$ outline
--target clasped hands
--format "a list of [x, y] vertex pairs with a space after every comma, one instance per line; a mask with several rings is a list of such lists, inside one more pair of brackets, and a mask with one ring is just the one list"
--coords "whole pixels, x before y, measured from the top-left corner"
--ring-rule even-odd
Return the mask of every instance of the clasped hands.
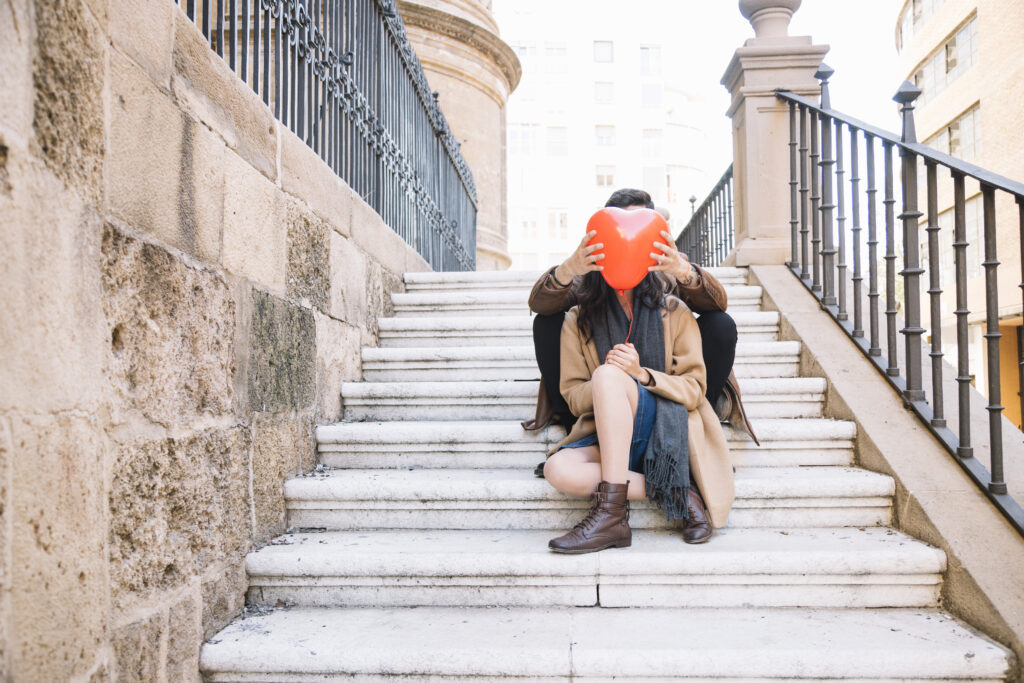
[[[605, 267], [598, 262], [605, 259], [605, 254], [597, 252], [604, 248], [604, 243], [587, 244], [596, 235], [596, 231], [589, 231], [584, 236], [579, 245], [569, 257], [555, 269], [554, 275], [557, 281], [564, 284], [570, 283], [574, 277], [593, 271], [601, 271]], [[659, 251], [651, 252], [650, 256], [657, 261], [656, 265], [647, 267], [649, 272], [666, 272], [682, 282], [687, 280], [694, 271], [686, 256], [677, 250], [670, 234], [666, 230], [659, 233], [665, 242], [654, 242], [653, 247]]]
[[647, 369], [640, 365], [638, 353], [632, 343], [616, 344], [606, 355], [605, 362], [610, 365], [617, 367], [627, 374], [645, 385], [649, 384], [651, 380], [650, 372]]

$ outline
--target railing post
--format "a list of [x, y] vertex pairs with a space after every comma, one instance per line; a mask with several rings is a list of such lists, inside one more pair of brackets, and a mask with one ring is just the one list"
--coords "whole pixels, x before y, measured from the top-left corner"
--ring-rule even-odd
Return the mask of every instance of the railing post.
[[[905, 326], [901, 333], [905, 336], [906, 386], [904, 397], [908, 402], [923, 401], [925, 396], [922, 386], [921, 336], [925, 331], [921, 324], [920, 295], [920, 275], [924, 272], [920, 265], [919, 219], [922, 214], [918, 209], [917, 155], [901, 144], [900, 153], [902, 161], [902, 211], [899, 217], [903, 223], [903, 239], [904, 267], [901, 273], [904, 280]], [[901, 104], [902, 124], [902, 143], [917, 143], [913, 112], [913, 103], [922, 91], [907, 80], [900, 87], [893, 99]]]
[[[821, 182], [821, 232], [822, 304], [827, 307], [837, 305], [835, 287], [835, 260], [836, 254], [834, 234], [834, 225], [833, 168], [835, 161], [833, 157], [833, 127], [832, 118], [821, 114], [818, 118], [820, 126], [821, 159], [819, 163]], [[823, 62], [815, 75], [821, 82], [821, 108], [830, 109], [830, 99], [828, 87], [828, 78], [835, 72]]]
[[798, 263], [798, 226], [799, 222], [798, 203], [797, 134], [797, 121], [796, 104], [792, 102], [789, 105], [789, 118], [790, 140], [789, 144], [790, 158], [790, 220], [791, 242], [791, 259], [785, 264], [793, 269]]
[[985, 270], [986, 306], [986, 331], [985, 335], [987, 350], [988, 402], [990, 442], [991, 478], [989, 489], [992, 493], [1001, 494], [1007, 493], [1007, 487], [1004, 479], [1002, 451], [1002, 418], [1000, 364], [999, 341], [1002, 335], [999, 331], [998, 290], [997, 269], [999, 262], [997, 255], [995, 200], [995, 188], [983, 183], [981, 187], [983, 204], [984, 244], [985, 257], [982, 264]]

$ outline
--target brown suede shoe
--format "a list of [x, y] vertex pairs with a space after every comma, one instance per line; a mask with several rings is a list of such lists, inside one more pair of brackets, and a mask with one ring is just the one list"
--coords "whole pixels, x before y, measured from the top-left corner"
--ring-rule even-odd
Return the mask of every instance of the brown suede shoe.
[[688, 519], [685, 520], [682, 533], [684, 541], [689, 544], [697, 544], [707, 542], [713, 534], [713, 528], [709, 521], [702, 497], [696, 486], [689, 486], [687, 504], [688, 510]]
[[628, 482], [624, 484], [613, 484], [602, 481], [594, 495], [594, 502], [586, 517], [569, 532], [548, 542], [550, 550], [557, 552], [571, 554], [580, 554], [598, 551], [611, 547], [629, 547], [631, 543], [631, 530], [628, 523], [628, 512], [629, 508], [627, 496]]

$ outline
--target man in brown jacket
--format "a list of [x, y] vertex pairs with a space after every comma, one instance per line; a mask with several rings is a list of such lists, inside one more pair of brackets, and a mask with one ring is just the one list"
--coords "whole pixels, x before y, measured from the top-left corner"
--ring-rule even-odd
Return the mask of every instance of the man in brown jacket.
[[[650, 270], [668, 272], [679, 281], [675, 293], [697, 315], [707, 376], [707, 398], [722, 420], [748, 432], [758, 442], [743, 410], [738, 386], [732, 368], [737, 340], [735, 321], [726, 312], [727, 298], [724, 288], [713, 276], [699, 266], [690, 263], [685, 255], [677, 251], [669, 233], [661, 232], [665, 243], [654, 243], [661, 253], [651, 253], [659, 263]], [[554, 420], [569, 429], [576, 421], [559, 390], [561, 328], [565, 313], [576, 304], [576, 280], [591, 271], [601, 270], [602, 244], [587, 245], [595, 233], [588, 233], [566, 261], [549, 270], [538, 280], [530, 294], [529, 306], [537, 315], [534, 321], [534, 345], [542, 378], [535, 419], [522, 423], [527, 430], [540, 429]], [[621, 189], [611, 195], [604, 206], [627, 209], [654, 208], [650, 195], [643, 190]], [[542, 477], [542, 464], [537, 473]]]

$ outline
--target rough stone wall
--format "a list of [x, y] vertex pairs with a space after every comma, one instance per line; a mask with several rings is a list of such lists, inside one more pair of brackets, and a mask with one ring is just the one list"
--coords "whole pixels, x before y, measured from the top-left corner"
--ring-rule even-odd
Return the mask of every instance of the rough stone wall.
[[0, 547], [0, 681], [195, 681], [200, 643], [241, 612], [246, 586], [244, 554], [284, 530], [283, 481], [315, 465], [314, 426], [340, 417], [339, 382], [360, 377], [359, 346], [375, 342], [376, 324], [404, 272], [429, 267], [256, 98], [207, 47], [201, 35], [171, 0], [4, 0], [0, 5], [0, 249]]

